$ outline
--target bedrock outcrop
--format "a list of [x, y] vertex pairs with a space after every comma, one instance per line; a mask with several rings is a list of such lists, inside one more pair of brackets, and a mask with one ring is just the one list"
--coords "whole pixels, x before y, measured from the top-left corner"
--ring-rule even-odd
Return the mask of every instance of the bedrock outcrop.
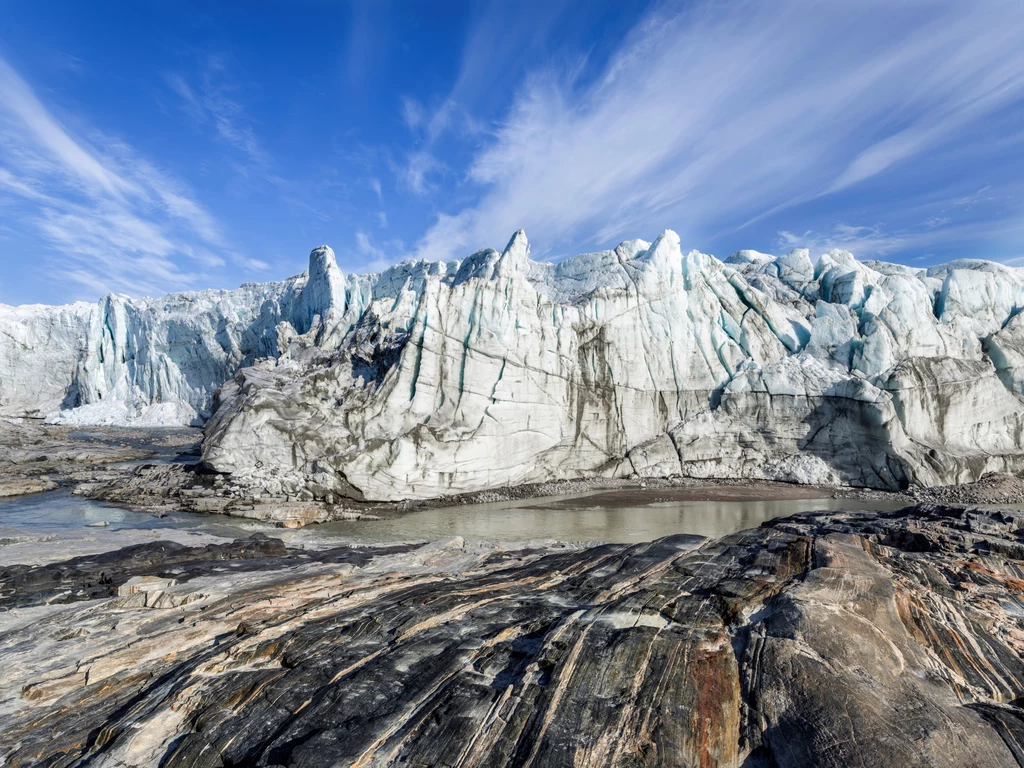
[[6, 766], [329, 766], [445, 765], [452, 766], [1024, 766], [1024, 542], [1021, 513], [922, 506], [891, 513], [811, 513], [778, 520], [714, 541], [683, 535], [632, 546], [499, 548], [455, 539], [424, 545], [295, 551], [267, 538], [201, 547], [154, 543], [50, 565], [8, 567], [0, 572], [0, 758]]
[[205, 421], [204, 466], [225, 475], [241, 496], [256, 494], [306, 501], [423, 499], [507, 486], [582, 478], [665, 477], [738, 478], [895, 489], [974, 482], [988, 473], [1016, 473], [1024, 461], [1024, 273], [998, 264], [965, 259], [926, 269], [855, 260], [847, 251], [831, 251], [814, 263], [803, 249], [777, 257], [744, 250], [724, 261], [693, 251], [684, 253], [674, 232], [666, 231], [652, 243], [636, 240], [553, 264], [531, 261], [526, 236], [519, 231], [502, 251], [484, 250], [452, 263], [408, 262], [368, 276], [343, 275], [329, 247], [313, 250], [309, 272], [283, 282], [141, 300], [109, 296], [96, 307], [3, 309], [0, 325], [0, 412], [28, 412], [74, 423], [118, 419], [147, 423]]

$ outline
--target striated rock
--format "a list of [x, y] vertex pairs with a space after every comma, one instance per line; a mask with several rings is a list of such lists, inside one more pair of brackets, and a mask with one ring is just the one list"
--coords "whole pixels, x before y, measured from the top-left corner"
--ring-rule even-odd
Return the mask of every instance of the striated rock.
[[123, 599], [116, 602], [119, 607], [143, 607], [165, 609], [180, 607], [186, 603], [203, 599], [203, 594], [189, 591], [173, 590], [177, 585], [177, 580], [173, 578], [150, 576], [134, 576], [118, 587], [117, 595]]
[[500, 253], [489, 248], [452, 263], [408, 262], [368, 276], [343, 275], [329, 247], [312, 251], [308, 273], [277, 283], [140, 300], [109, 296], [94, 308], [0, 308], [0, 412], [43, 414], [62, 422], [206, 423], [202, 458], [207, 468], [226, 476], [237, 497], [273, 497], [307, 503], [412, 500], [579, 478], [669, 477], [734, 478], [896, 489], [972, 482], [991, 472], [1014, 473], [1024, 467], [1022, 364], [1024, 273], [1001, 265], [966, 259], [924, 270], [856, 259], [848, 251], [832, 250], [814, 263], [803, 249], [778, 257], [743, 250], [725, 261], [681, 248], [675, 232], [550, 264], [530, 261], [526, 237], [520, 230]]
[[55, 481], [45, 476], [36, 478], [8, 477], [0, 477], [0, 497], [25, 495], [53, 490], [59, 487]]
[[[458, 538], [423, 547], [297, 553], [263, 540], [258, 570], [218, 575], [217, 593], [163, 612], [125, 606], [120, 599], [24, 609], [24, 616], [0, 615], [0, 757], [6, 764], [217, 766], [337, 765], [562, 766], [685, 765], [757, 766], [1006, 766], [1020, 764], [1024, 689], [1024, 540], [1021, 513], [920, 506], [893, 513], [819, 513], [799, 515], [713, 541], [682, 535], [634, 546], [610, 545], [584, 549], [472, 549]], [[207, 550], [175, 551], [176, 578], [210, 585]], [[129, 550], [107, 556], [121, 585], [126, 574], [154, 568], [155, 549], [143, 559]], [[46, 595], [20, 586], [48, 581], [29, 568], [7, 598], [41, 607]]]
[[[211, 544], [201, 548], [190, 547], [173, 541], [160, 541], [135, 545], [111, 552], [103, 552], [39, 566], [12, 565], [0, 567], [0, 610], [44, 603], [60, 603], [114, 596], [125, 597], [163, 591], [190, 578], [215, 571], [218, 563], [225, 561], [240, 561], [232, 565], [241, 568], [267, 567], [264, 558], [285, 556], [287, 552], [280, 541], [256, 535], [251, 540], [225, 544]], [[176, 572], [182, 563], [190, 564], [191, 574]]]
[[177, 580], [170, 578], [162, 578], [154, 576], [134, 576], [118, 587], [117, 594], [124, 597], [147, 592], [160, 590], [164, 590], [175, 585]]

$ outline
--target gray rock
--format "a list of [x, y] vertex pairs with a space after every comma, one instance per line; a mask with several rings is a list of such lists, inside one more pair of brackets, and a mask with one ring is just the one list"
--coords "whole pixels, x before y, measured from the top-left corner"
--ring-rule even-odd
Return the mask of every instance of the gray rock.
[[[0, 615], [0, 751], [5, 764], [217, 766], [333, 765], [566, 766], [678, 765], [771, 766], [995, 766], [1019, 764], [1024, 721], [1024, 634], [1023, 514], [923, 506], [892, 513], [812, 513], [779, 520], [713, 542], [683, 535], [635, 546], [607, 545], [586, 549], [472, 550], [463, 542], [334, 556], [268, 550], [248, 562], [264, 569], [220, 576], [220, 595], [160, 611], [100, 601], [46, 609], [6, 633]], [[164, 550], [176, 560], [178, 577], [208, 584], [209, 555], [199, 550]], [[138, 570], [139, 555], [126, 550], [107, 561], [124, 574]]]

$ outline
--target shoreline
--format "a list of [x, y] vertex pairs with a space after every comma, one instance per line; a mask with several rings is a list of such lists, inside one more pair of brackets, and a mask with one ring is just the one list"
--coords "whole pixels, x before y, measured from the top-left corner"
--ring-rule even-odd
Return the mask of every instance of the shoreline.
[[665, 501], [752, 501], [828, 499], [874, 500], [913, 503], [912, 495], [877, 490], [738, 479], [650, 478], [645, 479], [585, 478], [504, 487], [430, 499], [387, 502], [344, 500], [332, 504], [282, 497], [232, 496], [221, 476], [201, 473], [183, 464], [143, 465], [98, 483], [78, 484], [74, 494], [136, 511], [160, 514], [176, 510], [260, 520], [288, 528], [348, 520], [398, 518], [421, 511], [513, 502], [548, 504], [569, 496], [612, 507], [640, 506]]
[[173, 511], [223, 515], [263, 521], [287, 528], [344, 520], [395, 518], [422, 510], [519, 501], [567, 506], [559, 497], [576, 496], [612, 509], [673, 501], [744, 502], [808, 499], [839, 499], [958, 504], [1024, 504], [1024, 481], [1005, 475], [987, 476], [970, 485], [927, 488], [915, 486], [900, 492], [844, 486], [828, 486], [730, 478], [578, 478], [495, 488], [422, 500], [376, 502], [345, 499], [332, 504], [283, 496], [240, 495], [223, 476], [200, 471], [195, 461], [202, 436], [198, 428], [85, 427], [42, 424], [39, 420], [0, 420], [0, 497], [10, 497], [68, 487], [73, 494], [141, 513], [163, 514]]

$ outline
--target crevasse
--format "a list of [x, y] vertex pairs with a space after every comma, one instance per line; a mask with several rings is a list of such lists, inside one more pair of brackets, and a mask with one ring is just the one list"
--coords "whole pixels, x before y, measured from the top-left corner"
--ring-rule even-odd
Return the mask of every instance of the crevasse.
[[584, 476], [663, 475], [753, 478], [884, 487], [970, 481], [989, 471], [1012, 471], [1021, 464], [1024, 378], [1024, 275], [989, 261], [960, 260], [925, 270], [856, 259], [846, 251], [832, 251], [813, 263], [806, 250], [777, 257], [743, 250], [723, 262], [695, 251], [683, 254], [675, 232], [551, 264], [531, 261], [526, 237], [520, 230], [501, 253], [486, 249], [454, 263], [406, 262], [374, 275], [344, 275], [327, 246], [312, 251], [309, 272], [284, 281], [141, 300], [109, 295], [95, 305], [0, 307], [0, 414], [82, 424], [205, 424], [204, 461], [241, 484], [273, 491], [305, 489], [316, 497], [421, 498], [505, 485]]

